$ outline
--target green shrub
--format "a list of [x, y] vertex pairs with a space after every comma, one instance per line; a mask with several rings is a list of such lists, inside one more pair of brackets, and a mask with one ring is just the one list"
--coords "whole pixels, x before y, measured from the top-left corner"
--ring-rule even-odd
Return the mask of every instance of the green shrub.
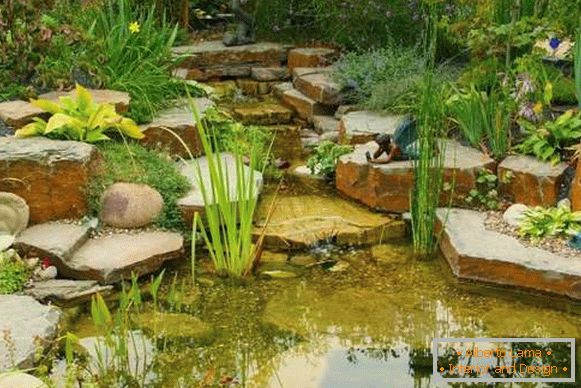
[[22, 290], [24, 285], [29, 278], [30, 272], [24, 263], [19, 261], [6, 261], [2, 260], [2, 252], [0, 252], [0, 294], [11, 294]]
[[307, 166], [310, 170], [312, 174], [316, 174], [331, 179], [334, 177], [337, 163], [340, 157], [353, 151], [353, 146], [343, 145], [339, 145], [329, 141], [322, 141], [317, 147], [312, 155], [307, 162]]
[[484, 207], [484, 208], [494, 210], [498, 208], [499, 203], [497, 187], [498, 178], [493, 172], [487, 169], [478, 171], [476, 179], [476, 188], [471, 190], [465, 200], [470, 205], [474, 205]]
[[172, 230], [184, 230], [181, 212], [176, 202], [185, 195], [191, 188], [190, 183], [179, 171], [173, 161], [168, 155], [147, 149], [136, 143], [131, 142], [127, 144], [112, 142], [99, 144], [99, 149], [103, 157], [104, 167], [100, 173], [91, 181], [89, 193], [89, 201], [92, 213], [96, 215], [100, 209], [100, 199], [103, 192], [111, 185], [117, 182], [139, 183], [146, 184], [156, 189], [162, 196], [164, 200], [163, 212], [156, 222], [157, 226]]
[[551, 237], [565, 237], [576, 234], [581, 231], [581, 212], [572, 212], [569, 207], [563, 205], [556, 208], [548, 208], [536, 207], [525, 212], [524, 217], [519, 227], [519, 235], [530, 238], [534, 241], [538, 241], [544, 238]]

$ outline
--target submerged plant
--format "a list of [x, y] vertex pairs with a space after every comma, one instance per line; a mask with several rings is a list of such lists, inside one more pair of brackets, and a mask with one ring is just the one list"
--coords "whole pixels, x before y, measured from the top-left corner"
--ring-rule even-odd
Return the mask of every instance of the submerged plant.
[[114, 104], [98, 104], [94, 102], [90, 92], [77, 83], [76, 90], [76, 100], [68, 96], [60, 97], [60, 105], [49, 100], [31, 100], [32, 104], [52, 114], [48, 122], [40, 118], [35, 118], [33, 122], [16, 131], [16, 137], [45, 136], [52, 138], [81, 141], [89, 143], [94, 143], [111, 139], [106, 133], [118, 133], [133, 138], [139, 139], [145, 136], [133, 120], [123, 117], [116, 113]]
[[324, 141], [319, 144], [315, 150], [313, 155], [307, 160], [307, 166], [310, 170], [312, 174], [316, 174], [330, 179], [334, 177], [337, 163], [340, 157], [351, 152], [354, 147], [347, 145], [339, 145], [329, 141]]

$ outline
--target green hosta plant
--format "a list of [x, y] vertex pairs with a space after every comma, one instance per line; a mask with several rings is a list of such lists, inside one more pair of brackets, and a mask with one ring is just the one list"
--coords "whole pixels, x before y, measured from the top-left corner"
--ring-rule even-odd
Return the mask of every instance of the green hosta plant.
[[135, 122], [116, 113], [115, 108], [112, 104], [99, 104], [95, 103], [89, 91], [78, 84], [76, 88], [76, 99], [69, 96], [60, 97], [60, 104], [47, 100], [31, 100], [32, 104], [52, 114], [48, 121], [36, 117], [34, 121], [16, 132], [17, 137], [44, 136], [56, 139], [73, 140], [94, 143], [111, 139], [106, 133], [118, 133], [133, 138], [139, 139], [144, 136]]
[[533, 155], [543, 161], [549, 161], [555, 164], [559, 163], [562, 159], [562, 154], [578, 142], [581, 137], [581, 117], [570, 109], [555, 120], [542, 123], [538, 127], [525, 120], [518, 121], [527, 133], [527, 137], [524, 142], [517, 146], [517, 150], [525, 154]]
[[351, 146], [343, 145], [339, 145], [329, 141], [324, 141], [318, 145], [313, 156], [310, 157], [307, 163], [307, 166], [310, 170], [312, 174], [315, 174], [330, 178], [334, 177], [337, 162], [340, 157], [351, 152], [353, 148]]
[[523, 221], [520, 223], [519, 234], [525, 237], [529, 237], [534, 241], [538, 241], [544, 238], [549, 237], [569, 236], [577, 233], [581, 231], [581, 212], [572, 212], [568, 206], [563, 205], [556, 208], [550, 208], [536, 207], [525, 212]]

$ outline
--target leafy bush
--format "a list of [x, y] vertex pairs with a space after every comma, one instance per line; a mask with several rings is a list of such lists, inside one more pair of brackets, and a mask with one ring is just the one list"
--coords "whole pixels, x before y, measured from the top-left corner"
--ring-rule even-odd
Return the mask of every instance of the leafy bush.
[[499, 204], [497, 185], [498, 178], [493, 172], [487, 169], [478, 171], [476, 179], [476, 188], [471, 190], [465, 200], [468, 204], [472, 205], [481, 206], [493, 210], [497, 209]]
[[570, 110], [563, 114], [554, 121], [549, 121], [542, 123], [537, 126], [525, 120], [518, 121], [527, 133], [526, 139], [516, 147], [519, 152], [532, 155], [543, 161], [549, 161], [554, 164], [559, 163], [567, 152], [581, 139], [581, 115]]
[[29, 278], [30, 272], [22, 261], [18, 260], [13, 260], [4, 252], [0, 252], [0, 294], [11, 294], [22, 290], [24, 285]]
[[536, 207], [525, 212], [524, 217], [519, 228], [519, 234], [525, 237], [529, 237], [535, 242], [547, 237], [564, 237], [575, 234], [581, 231], [581, 212], [572, 212], [568, 206], [563, 205], [556, 208], [548, 208]]
[[330, 179], [334, 177], [336, 165], [340, 157], [353, 151], [353, 146], [343, 145], [339, 145], [329, 141], [322, 141], [317, 147], [312, 155], [307, 162], [307, 166], [310, 170], [312, 174], [316, 174]]
[[162, 214], [156, 221], [156, 225], [166, 229], [183, 231], [184, 227], [180, 210], [176, 202], [190, 190], [191, 186], [187, 179], [179, 172], [172, 159], [168, 155], [147, 149], [136, 143], [131, 142], [127, 144], [115, 142], [106, 142], [98, 145], [104, 160], [104, 166], [101, 172], [91, 180], [89, 195], [89, 201], [92, 213], [97, 215], [100, 209], [100, 199], [103, 192], [112, 184], [118, 182], [140, 183], [149, 185], [159, 191], [164, 200], [164, 208]]
[[32, 104], [52, 114], [48, 122], [40, 118], [35, 118], [33, 123], [27, 125], [15, 132], [17, 137], [25, 137], [41, 135], [56, 139], [61, 139], [81, 141], [89, 143], [111, 140], [105, 133], [112, 132], [138, 139], [144, 136], [135, 122], [116, 113], [115, 108], [112, 104], [95, 104], [89, 91], [77, 84], [77, 95], [76, 100], [68, 96], [60, 97], [60, 105], [48, 100], [32, 100]]

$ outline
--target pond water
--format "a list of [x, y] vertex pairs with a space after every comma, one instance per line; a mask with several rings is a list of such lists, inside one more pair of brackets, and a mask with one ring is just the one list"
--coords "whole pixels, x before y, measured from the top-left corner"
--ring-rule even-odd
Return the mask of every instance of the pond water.
[[[142, 312], [133, 317], [136, 327], [148, 334], [158, 350], [152, 362], [154, 386], [164, 387], [217, 386], [233, 384], [250, 387], [285, 387], [289, 388], [328, 387], [436, 387], [432, 377], [431, 341], [435, 337], [581, 337], [581, 307], [566, 300], [535, 296], [515, 291], [461, 282], [454, 278], [443, 258], [418, 259], [411, 252], [410, 244], [406, 241], [361, 249], [340, 249], [330, 245], [318, 247], [311, 252], [317, 259], [332, 258], [350, 264], [340, 272], [332, 272], [320, 265], [300, 270], [300, 277], [274, 280], [257, 278], [234, 282], [212, 276], [207, 261], [200, 265], [199, 286], [192, 288], [188, 265], [177, 265], [166, 270], [160, 305], [154, 310], [152, 302], [146, 302]], [[93, 324], [85, 313], [67, 328], [81, 336], [96, 335]]]

